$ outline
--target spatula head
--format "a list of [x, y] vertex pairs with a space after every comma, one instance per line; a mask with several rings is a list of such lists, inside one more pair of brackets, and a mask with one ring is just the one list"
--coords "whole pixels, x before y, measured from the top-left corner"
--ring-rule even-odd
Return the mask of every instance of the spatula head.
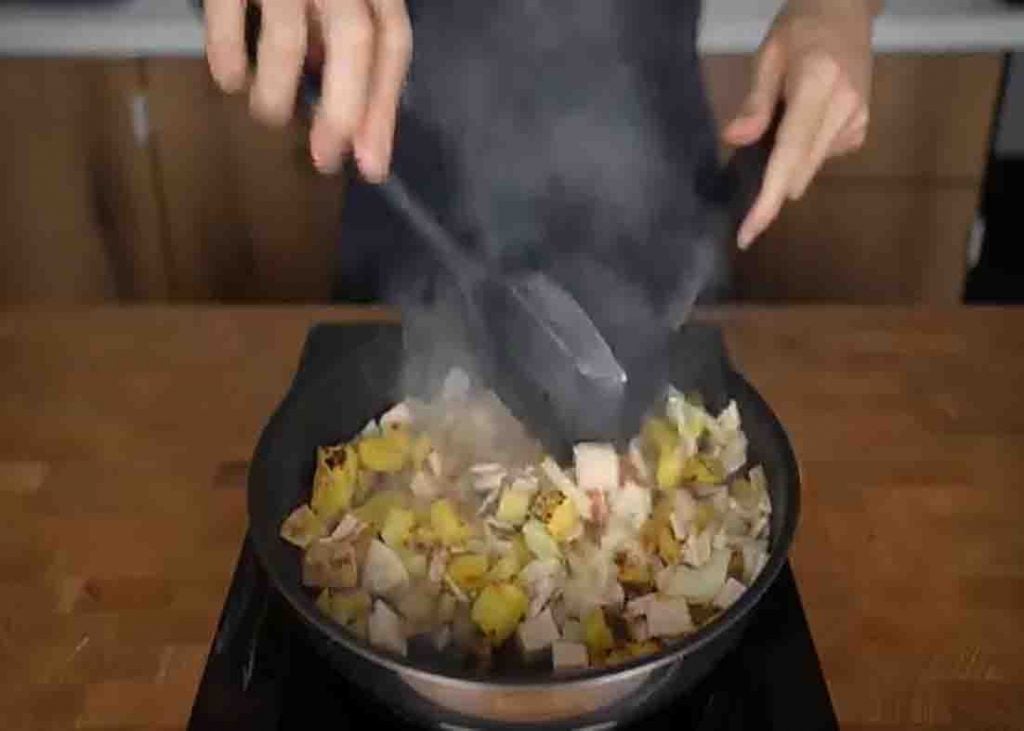
[[552, 449], [557, 442], [562, 446], [583, 440], [613, 440], [619, 437], [622, 410], [628, 384], [627, 375], [598, 329], [572, 296], [543, 273], [534, 272], [517, 275], [493, 275], [486, 278], [477, 290], [477, 327], [493, 360], [493, 367], [502, 397], [518, 403], [520, 414]]

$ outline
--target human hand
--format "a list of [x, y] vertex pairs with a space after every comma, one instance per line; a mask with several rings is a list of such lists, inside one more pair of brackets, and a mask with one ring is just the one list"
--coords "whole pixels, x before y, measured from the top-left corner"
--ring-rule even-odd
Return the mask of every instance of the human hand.
[[[262, 0], [262, 23], [257, 54], [257, 68], [250, 89], [251, 114], [269, 125], [282, 125], [290, 119], [309, 45], [322, 41], [324, 54], [321, 97], [310, 132], [310, 154], [317, 169], [328, 174], [339, 170], [346, 155], [353, 154], [363, 177], [375, 183], [385, 179], [390, 163], [399, 97], [411, 57], [412, 30], [404, 0]], [[248, 82], [244, 27], [246, 0], [205, 0], [207, 58], [214, 81], [226, 92], [240, 92]]]
[[740, 227], [738, 235], [739, 248], [747, 248], [776, 217], [786, 199], [800, 199], [825, 160], [861, 148], [868, 129], [871, 70], [871, 26], [878, 4], [870, 0], [790, 0], [778, 15], [757, 56], [752, 88], [739, 114], [723, 129], [724, 142], [734, 146], [746, 146], [759, 140], [769, 128], [778, 102], [785, 102], [785, 111], [757, 198]]

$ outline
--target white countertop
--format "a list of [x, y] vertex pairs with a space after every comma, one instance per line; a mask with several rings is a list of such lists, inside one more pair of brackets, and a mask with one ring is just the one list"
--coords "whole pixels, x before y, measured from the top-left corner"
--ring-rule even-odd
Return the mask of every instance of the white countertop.
[[[95, 7], [56, 4], [53, 0], [43, 3], [16, 3], [0, 0], [0, 55], [61, 56], [197, 56], [202, 54], [203, 37], [202, 22], [187, 0], [123, 0], [117, 3], [97, 3]], [[1014, 8], [996, 0], [888, 0], [886, 10], [876, 26], [876, 48], [882, 52], [950, 52], [1024, 50], [1024, 7]], [[700, 46], [705, 53], [749, 52], [756, 47], [781, 0], [706, 0]]]

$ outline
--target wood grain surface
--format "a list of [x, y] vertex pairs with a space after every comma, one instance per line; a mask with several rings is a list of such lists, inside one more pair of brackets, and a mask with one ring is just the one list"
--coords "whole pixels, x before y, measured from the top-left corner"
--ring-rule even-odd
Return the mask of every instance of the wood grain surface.
[[[181, 729], [184, 725], [245, 527], [244, 469], [260, 429], [289, 382], [306, 329], [313, 321], [387, 319], [385, 310], [290, 308], [139, 308], [0, 312], [0, 574], [0, 723], [4, 729]], [[804, 509], [792, 560], [843, 729], [877, 731], [909, 728], [954, 731], [1024, 728], [1024, 488], [1024, 310], [789, 307], [724, 309], [703, 315], [722, 324], [739, 367], [768, 398], [792, 436], [805, 480]]]

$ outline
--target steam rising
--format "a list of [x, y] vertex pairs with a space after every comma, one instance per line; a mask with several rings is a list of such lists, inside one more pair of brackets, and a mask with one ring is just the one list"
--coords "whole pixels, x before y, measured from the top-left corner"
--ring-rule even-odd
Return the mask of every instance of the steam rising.
[[[416, 126], [417, 150], [399, 150], [395, 169], [435, 207], [444, 225], [484, 256], [505, 266], [543, 266], [577, 297], [605, 333], [617, 355], [643, 352], [652, 333], [635, 333], [636, 324], [684, 315], [719, 263], [717, 214], [702, 189], [717, 169], [714, 138], [698, 74], [694, 47], [695, 3], [658, 0], [516, 0], [483, 4], [475, 0], [424, 1], [421, 14], [413, 7], [417, 51], [403, 107]], [[432, 198], [430, 174], [449, 183], [449, 196]], [[442, 322], [446, 338], [452, 329], [446, 317], [436, 314], [420, 322]]]

